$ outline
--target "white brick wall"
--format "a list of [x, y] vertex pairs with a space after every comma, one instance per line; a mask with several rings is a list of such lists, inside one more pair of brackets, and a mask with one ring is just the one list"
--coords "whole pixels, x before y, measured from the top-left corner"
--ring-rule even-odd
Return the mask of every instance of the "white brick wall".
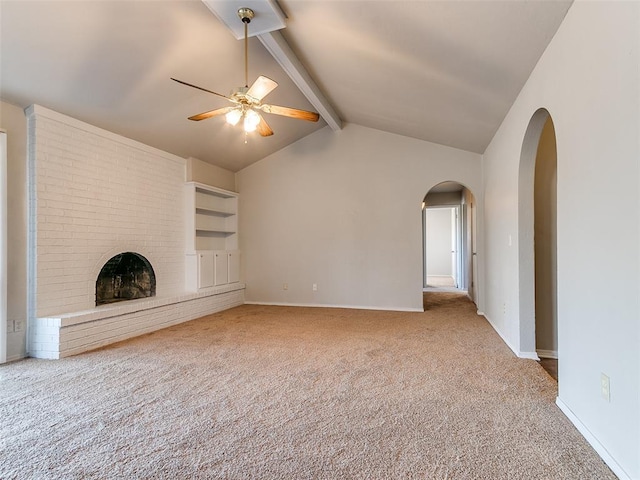
[[137, 252], [146, 257], [152, 265], [157, 277], [156, 292], [158, 296], [176, 295], [184, 291], [184, 244], [183, 191], [186, 163], [183, 159], [129, 140], [35, 105], [28, 113], [34, 120], [30, 133], [34, 155], [31, 163], [33, 184], [31, 189], [35, 215], [33, 219], [35, 232], [34, 252], [37, 283], [35, 293], [35, 315], [39, 317], [88, 309], [95, 307], [95, 280], [102, 266], [110, 257], [125, 251]]
[[[57, 358], [81, 352], [242, 304], [244, 300], [244, 285], [197, 294], [185, 294], [185, 247], [184, 188], [186, 160], [125, 138], [39, 106], [35, 105], [27, 109], [29, 166], [29, 278], [28, 295], [30, 355], [42, 358]], [[156, 300], [140, 300], [146, 308], [117, 307], [118, 315], [108, 314], [109, 307], [95, 307], [95, 282], [102, 266], [113, 256], [128, 251], [139, 253], [150, 261], [156, 276]]]

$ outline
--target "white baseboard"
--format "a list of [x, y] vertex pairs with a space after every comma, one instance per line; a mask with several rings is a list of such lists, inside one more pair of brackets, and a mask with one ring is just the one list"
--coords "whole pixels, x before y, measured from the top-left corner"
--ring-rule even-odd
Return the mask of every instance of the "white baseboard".
[[512, 351], [518, 358], [529, 359], [539, 361], [539, 358], [536, 352], [524, 352], [517, 349], [510, 343], [495, 325], [490, 318], [483, 313], [478, 310], [478, 315], [484, 316], [494, 330], [500, 337], [502, 340]]
[[557, 351], [539, 349], [538, 348], [537, 353], [540, 358], [543, 358], [558, 359], [558, 355]]
[[387, 311], [410, 312], [416, 312], [423, 313], [424, 309], [416, 309], [400, 307], [386, 307], [364, 306], [345, 305], [323, 304], [288, 303], [286, 302], [271, 302], [249, 301], [245, 301], [244, 304], [257, 305], [279, 306], [294, 307], [328, 308], [336, 308], [353, 309], [364, 310]]
[[620, 480], [631, 480], [631, 478], [622, 468], [609, 453], [606, 449], [561, 399], [557, 396], [556, 400], [556, 404], [598, 454]]
[[26, 354], [15, 354], [17, 355], [8, 356], [6, 360], [7, 363], [16, 361], [28, 358]]
[[539, 361], [540, 360], [539, 355], [535, 352], [525, 352], [521, 351], [517, 353], [517, 354], [519, 358], [535, 360], [535, 361]]
[[515, 349], [510, 343], [496, 327], [492, 320], [483, 313], [478, 312], [479, 315], [482, 314], [494, 330], [500, 337], [505, 344], [510, 348], [515, 355], [519, 357], [520, 356], [518, 350]]

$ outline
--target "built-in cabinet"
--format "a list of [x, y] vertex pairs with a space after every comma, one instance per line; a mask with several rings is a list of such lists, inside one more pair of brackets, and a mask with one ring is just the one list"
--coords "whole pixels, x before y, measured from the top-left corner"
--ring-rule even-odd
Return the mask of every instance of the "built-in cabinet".
[[238, 194], [233, 192], [195, 182], [187, 182], [185, 187], [186, 203], [187, 235], [186, 284], [188, 290], [196, 290], [240, 282], [240, 253], [238, 249], [237, 215], [238, 207]]
[[235, 283], [240, 281], [240, 253], [237, 251], [214, 251], [214, 270], [215, 274], [214, 283], [216, 286], [231, 283]]

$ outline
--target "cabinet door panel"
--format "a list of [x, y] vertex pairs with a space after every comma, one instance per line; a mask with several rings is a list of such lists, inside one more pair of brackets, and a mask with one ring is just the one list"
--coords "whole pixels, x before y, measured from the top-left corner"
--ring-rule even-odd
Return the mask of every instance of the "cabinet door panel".
[[214, 284], [214, 259], [213, 252], [202, 252], [198, 254], [198, 288], [203, 288], [212, 287]]
[[228, 283], [228, 255], [225, 251], [220, 251], [214, 253], [215, 271], [215, 285], [223, 285]]
[[229, 252], [228, 257], [228, 283], [236, 283], [240, 281], [240, 253], [236, 251], [232, 251], [234, 252]]

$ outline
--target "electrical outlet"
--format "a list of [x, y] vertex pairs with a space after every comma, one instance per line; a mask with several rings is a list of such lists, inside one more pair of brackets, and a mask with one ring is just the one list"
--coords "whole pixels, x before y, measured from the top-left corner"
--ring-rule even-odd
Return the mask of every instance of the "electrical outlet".
[[12, 320], [7, 320], [7, 333], [13, 333], [14, 331], [14, 321]]
[[315, 282], [312, 286], [312, 290], [315, 291], [319, 290], [318, 289], [317, 285]]
[[17, 319], [15, 320], [14, 321], [14, 332], [23, 332], [25, 329], [25, 320], [23, 319]]
[[602, 398], [608, 402], [610, 402], [610, 378], [606, 375], [603, 373], [601, 373], [601, 392]]
[[288, 283], [283, 283], [283, 290], [288, 290]]
[[506, 314], [506, 302], [504, 302], [503, 305], [503, 314]]

